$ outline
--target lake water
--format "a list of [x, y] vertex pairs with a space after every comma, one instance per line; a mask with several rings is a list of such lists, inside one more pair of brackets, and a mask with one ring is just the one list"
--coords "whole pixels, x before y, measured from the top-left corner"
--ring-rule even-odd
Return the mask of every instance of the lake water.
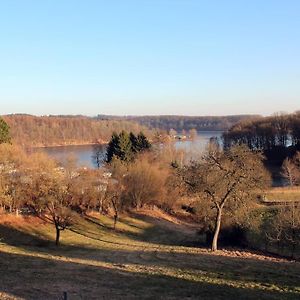
[[[50, 156], [58, 161], [62, 163], [71, 155], [76, 158], [79, 166], [83, 166], [93, 168], [97, 167], [92, 157], [94, 148], [93, 145], [80, 145], [78, 146], [69, 146], [51, 147], [41, 148], [37, 151], [44, 151]], [[203, 152], [209, 141], [213, 137], [221, 138], [222, 132], [218, 131], [208, 131], [206, 132], [199, 132], [197, 138], [191, 142], [190, 140], [184, 141], [185, 140], [175, 142], [175, 148], [179, 150], [181, 149], [189, 153], [191, 157], [195, 157]], [[101, 145], [101, 150], [102, 156], [104, 159], [107, 145]]]

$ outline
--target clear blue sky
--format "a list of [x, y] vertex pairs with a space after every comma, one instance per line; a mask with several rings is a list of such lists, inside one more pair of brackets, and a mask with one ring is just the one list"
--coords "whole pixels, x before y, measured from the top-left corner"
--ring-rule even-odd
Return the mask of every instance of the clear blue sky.
[[0, 114], [24, 112], [34, 114], [84, 114], [88, 115], [105, 114], [162, 114], [217, 115], [243, 113], [254, 113], [269, 114], [279, 111], [291, 112], [300, 109], [300, 1], [239, 0], [235, 1], [167, 0], [114, 0], [110, 1], [22, 0], [1, 0], [0, 8]]

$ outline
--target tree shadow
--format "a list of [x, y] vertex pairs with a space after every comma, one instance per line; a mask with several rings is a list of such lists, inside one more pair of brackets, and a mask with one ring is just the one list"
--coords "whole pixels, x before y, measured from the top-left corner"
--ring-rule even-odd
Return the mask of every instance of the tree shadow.
[[161, 275], [130, 271], [126, 269], [126, 266], [115, 266], [109, 267], [92, 265], [67, 261], [16, 254], [11, 254], [0, 252], [0, 291], [14, 297], [20, 297], [25, 300], [34, 299], [62, 299], [63, 292], [67, 292], [69, 299], [161, 299], [267, 299], [295, 299], [300, 295], [293, 292], [284, 292], [259, 289], [234, 287], [226, 284], [219, 284], [215, 282], [198, 282], [174, 277], [170, 275]]
[[[122, 232], [128, 237], [135, 240], [161, 245], [176, 246], [189, 246], [193, 247], [196, 245], [200, 245], [204, 246], [197, 235], [195, 230], [194, 234], [188, 234], [182, 230], [181, 231], [182, 226], [167, 220], [139, 213], [132, 212], [128, 215], [131, 217], [149, 223], [153, 225], [146, 228], [142, 228], [142, 233], [135, 233], [127, 231], [128, 232]], [[128, 225], [130, 226], [130, 222]]]
[[96, 218], [91, 216], [85, 215], [84, 218], [86, 221], [98, 226], [99, 226], [104, 229], [110, 229], [110, 228], [100, 222], [101, 221]]
[[[196, 233], [193, 238], [190, 237], [188, 238], [179, 231], [175, 229], [170, 229], [175, 224], [166, 220], [160, 220], [161, 225], [157, 224], [158, 220], [157, 218], [136, 213], [130, 213], [129, 216], [139, 220], [148, 222], [153, 225], [146, 228], [137, 226], [131, 222], [128, 221], [124, 218], [120, 218], [117, 223], [116, 230], [112, 227], [102, 224], [97, 218], [89, 216], [85, 217], [86, 221], [98, 226], [106, 232], [117, 234], [121, 234], [127, 237], [136, 241], [153, 243], [158, 245], [181, 246], [190, 246], [192, 247], [202, 245], [197, 238]], [[128, 226], [133, 227], [142, 231], [143, 232], [134, 232], [127, 230], [123, 228], [119, 230], [120, 224], [124, 224]], [[86, 236], [87, 237], [92, 238], [91, 236], [80, 230], [76, 230], [76, 232]]]
[[[203, 274], [209, 278], [213, 282], [219, 279], [226, 280], [244, 282], [258, 282], [269, 286], [275, 284], [280, 286], [293, 288], [300, 284], [300, 267], [299, 263], [262, 261], [250, 258], [226, 257], [203, 252], [187, 253], [189, 252], [177, 252], [164, 248], [156, 248], [143, 246], [132, 249], [124, 248], [129, 244], [117, 243], [104, 240], [103, 242], [113, 244], [117, 249], [96, 248], [84, 245], [63, 245], [56, 247], [54, 242], [25, 233], [16, 229], [0, 225], [0, 230], [1, 242], [11, 246], [15, 246], [26, 251], [34, 251], [40, 253], [49, 254], [55, 257], [65, 257], [68, 259], [79, 259], [84, 260], [88, 263], [94, 261], [121, 266], [128, 265], [139, 267], [156, 269], [165, 268], [179, 270], [185, 270], [197, 276]], [[32, 268], [34, 271], [34, 264]]]
[[28, 234], [22, 231], [12, 227], [3, 225], [4, 224], [0, 224], [0, 242], [3, 243], [13, 246], [20, 247], [20, 248], [33, 247], [41, 248], [50, 247], [54, 245], [54, 241], [50, 241], [47, 237], [42, 235], [42, 233], [37, 230], [32, 229], [32, 233], [36, 233], [36, 235], [34, 234]]

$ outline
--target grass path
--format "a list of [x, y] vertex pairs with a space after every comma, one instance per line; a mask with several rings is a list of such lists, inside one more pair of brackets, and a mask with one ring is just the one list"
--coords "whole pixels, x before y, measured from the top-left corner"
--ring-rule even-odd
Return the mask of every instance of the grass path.
[[57, 249], [53, 243], [53, 227], [34, 218], [2, 218], [0, 226], [0, 299], [60, 299], [64, 291], [68, 291], [69, 299], [235, 299], [300, 299], [300, 263], [239, 251], [220, 251], [214, 254], [205, 249], [183, 246], [195, 240], [194, 229], [158, 213], [140, 214], [122, 218], [116, 232], [111, 230], [112, 220], [107, 217], [94, 215], [85, 220], [81, 220], [73, 229], [62, 233], [62, 246]]

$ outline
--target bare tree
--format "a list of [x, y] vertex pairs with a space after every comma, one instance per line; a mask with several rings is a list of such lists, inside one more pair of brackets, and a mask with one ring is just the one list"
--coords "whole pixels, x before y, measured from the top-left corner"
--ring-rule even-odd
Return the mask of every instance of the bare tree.
[[200, 201], [209, 201], [214, 212], [215, 216], [213, 240], [211, 247], [212, 251], [216, 252], [221, 225], [222, 217], [224, 210], [244, 204], [246, 204], [258, 194], [267, 182], [268, 176], [263, 166], [262, 162], [263, 158], [260, 154], [254, 153], [244, 146], [239, 146], [233, 147], [229, 150], [223, 151], [218, 147], [212, 144], [207, 150], [200, 162], [194, 162], [190, 165], [185, 167], [182, 171], [183, 180], [187, 185], [189, 191], [199, 197]]
[[196, 139], [198, 134], [196, 129], [192, 128], [194, 129], [190, 129], [189, 131], [189, 135], [192, 140], [195, 140]]
[[293, 186], [297, 184], [299, 177], [300, 171], [294, 161], [288, 158], [286, 158], [283, 163], [282, 168], [282, 173], [284, 177], [288, 180], [290, 186]]
[[99, 169], [105, 160], [105, 156], [104, 152], [103, 147], [100, 143], [98, 143], [93, 146], [93, 153], [92, 158], [98, 169]]
[[299, 204], [294, 202], [290, 203], [287, 203], [278, 209], [276, 213], [272, 218], [265, 226], [265, 234], [269, 242], [273, 243], [277, 243], [278, 248], [282, 248], [286, 247], [290, 249], [292, 258], [294, 258], [296, 249], [300, 246], [300, 208]]
[[48, 197], [45, 205], [46, 209], [44, 212], [44, 218], [48, 219], [49, 220], [54, 224], [56, 231], [56, 235], [55, 244], [58, 246], [60, 242], [60, 232], [71, 226], [74, 222], [74, 214], [69, 207], [64, 204], [63, 201], [57, 201], [59, 200], [55, 197]]
[[141, 159], [132, 164], [128, 167], [128, 171], [123, 179], [124, 191], [124, 195], [130, 203], [130, 206], [137, 208], [142, 208], [145, 204], [152, 205], [160, 203], [163, 199], [165, 190], [164, 188], [166, 180], [166, 172], [157, 165], [153, 163], [148, 162], [147, 160]]
[[123, 208], [122, 197], [122, 185], [117, 181], [113, 179], [111, 179], [108, 184], [105, 197], [106, 197], [106, 201], [108, 201], [112, 208], [114, 213], [114, 223], [113, 228], [115, 231], [120, 212], [124, 207]]
[[57, 246], [59, 245], [60, 237], [60, 232], [68, 227], [72, 224], [74, 215], [71, 210], [72, 198], [69, 194], [68, 186], [69, 178], [68, 173], [61, 171], [49, 157], [43, 154], [38, 153], [31, 156], [27, 163], [26, 167], [24, 168], [23, 177], [27, 180], [22, 184], [24, 185], [23, 194], [24, 199], [33, 207], [40, 218], [54, 225], [56, 230], [56, 236], [55, 241]]

